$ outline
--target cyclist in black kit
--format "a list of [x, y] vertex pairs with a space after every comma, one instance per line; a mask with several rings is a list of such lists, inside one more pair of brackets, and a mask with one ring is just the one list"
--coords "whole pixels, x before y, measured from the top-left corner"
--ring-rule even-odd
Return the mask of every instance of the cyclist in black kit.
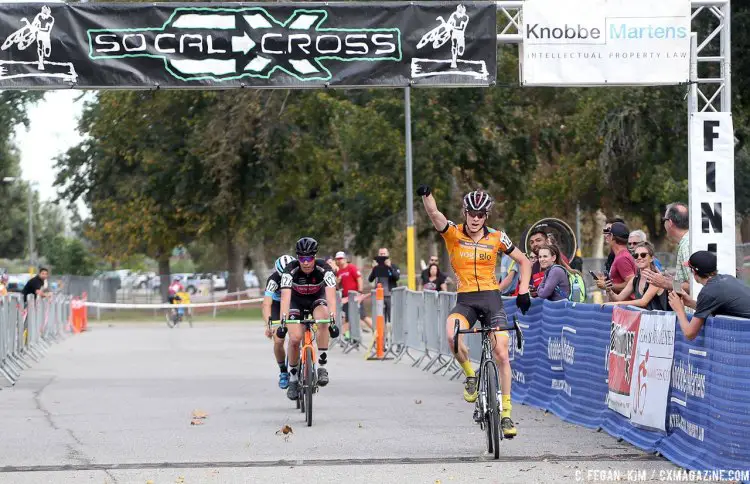
[[[316, 259], [318, 244], [316, 240], [308, 237], [303, 237], [296, 242], [297, 260], [288, 263], [281, 278], [281, 317], [287, 316], [289, 320], [300, 319], [304, 311], [309, 311], [313, 319], [320, 320], [335, 318], [336, 298], [336, 278], [330, 266], [320, 259]], [[288, 358], [290, 370], [290, 380], [286, 395], [291, 400], [296, 400], [299, 392], [299, 351], [293, 350], [299, 348], [304, 334], [304, 326], [291, 324], [288, 328], [289, 346]], [[317, 335], [317, 344], [319, 352], [318, 384], [322, 387], [329, 383], [329, 377], [326, 368], [329, 339], [328, 325], [320, 325]]]

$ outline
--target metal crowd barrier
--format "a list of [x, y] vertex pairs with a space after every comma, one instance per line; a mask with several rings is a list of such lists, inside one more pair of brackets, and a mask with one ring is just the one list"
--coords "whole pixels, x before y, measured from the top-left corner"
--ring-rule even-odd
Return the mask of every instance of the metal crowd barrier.
[[25, 309], [22, 299], [15, 296], [0, 297], [0, 383], [5, 381], [13, 386], [20, 377], [23, 370], [31, 368], [31, 363], [39, 361], [47, 352], [52, 344], [61, 340], [65, 334], [70, 332], [69, 324], [71, 308], [71, 297], [58, 295], [51, 298], [39, 298], [29, 297], [28, 304]]

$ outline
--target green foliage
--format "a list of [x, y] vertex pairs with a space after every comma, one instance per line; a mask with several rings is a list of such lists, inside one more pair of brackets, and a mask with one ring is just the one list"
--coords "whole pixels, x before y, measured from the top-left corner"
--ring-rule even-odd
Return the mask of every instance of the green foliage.
[[61, 236], [57, 236], [47, 242], [48, 246], [48, 252], [46, 256], [51, 269], [54, 273], [72, 275], [92, 275], [97, 268], [96, 262], [90, 251], [81, 240], [73, 238], [68, 238]]
[[[404, 193], [404, 91], [398, 90], [323, 91], [245, 90], [232, 91], [102, 92], [87, 106], [79, 127], [89, 137], [59, 160], [58, 185], [65, 200], [84, 199], [93, 213], [84, 231], [98, 253], [113, 263], [141, 253], [165, 262], [175, 246], [187, 246], [199, 270], [227, 269], [238, 274], [247, 257], [246, 247], [265, 246], [269, 263], [278, 253], [290, 252], [299, 235], [316, 236], [326, 253], [342, 248], [368, 257], [379, 244], [401, 249], [406, 219]], [[659, 216], [666, 203], [687, 197], [687, 120], [683, 88], [599, 88], [577, 89], [523, 88], [515, 86], [518, 61], [516, 47], [499, 50], [498, 87], [490, 89], [418, 89], [412, 90], [414, 182], [432, 184], [441, 209], [452, 219], [460, 219], [459, 202], [463, 192], [482, 186], [497, 199], [494, 223], [516, 237], [538, 218], [554, 215], [572, 222], [577, 201], [584, 211], [623, 215], [633, 225], [642, 224], [656, 241], [663, 237]], [[735, 125], [741, 133], [749, 119], [750, 58], [743, 54], [750, 45], [750, 5], [733, 5], [734, 87]], [[745, 147], [737, 153], [737, 205], [739, 213], [750, 214], [750, 151]], [[434, 234], [415, 196], [418, 235], [432, 242]], [[22, 217], [14, 202], [8, 216]], [[701, 32], [712, 29], [708, 24], [699, 26]], [[403, 263], [402, 255], [394, 253], [394, 259]]]

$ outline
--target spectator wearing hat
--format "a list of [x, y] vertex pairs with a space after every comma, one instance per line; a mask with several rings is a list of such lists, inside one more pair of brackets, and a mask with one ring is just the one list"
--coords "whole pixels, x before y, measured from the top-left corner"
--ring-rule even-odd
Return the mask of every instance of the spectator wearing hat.
[[[603, 229], [604, 240], [608, 248], [610, 246], [611, 238], [611, 227], [613, 223], [620, 222], [625, 224], [624, 219], [616, 217], [607, 220], [605, 225]], [[615, 254], [614, 254], [610, 248], [610, 251], [604, 267], [605, 274], [609, 274], [612, 265], [614, 261]]]
[[[714, 253], [707, 251], [697, 251], [691, 255], [684, 265], [691, 271], [696, 282], [704, 286], [700, 292], [696, 301], [684, 292], [677, 293], [672, 291], [669, 295], [669, 303], [676, 314], [682, 331], [688, 340], [692, 340], [698, 335], [705, 321], [709, 316], [718, 315], [731, 316], [743, 318], [750, 318], [750, 287], [737, 279], [733, 275], [717, 274], [717, 259]], [[694, 308], [695, 312], [690, 323], [687, 318], [685, 306]]]
[[[630, 231], [624, 223], [620, 222], [613, 222], [609, 228], [609, 237], [607, 237], [612, 252], [614, 257], [609, 273], [609, 278], [611, 281], [611, 289], [615, 294], [619, 294], [635, 276], [637, 269], [635, 261], [628, 248], [628, 242]], [[609, 289], [605, 276], [599, 276], [596, 281], [597, 285], [600, 289]]]
[[350, 329], [350, 322], [348, 319], [348, 307], [349, 303], [348, 299], [349, 291], [357, 291], [359, 294], [356, 301], [359, 305], [360, 322], [366, 327], [371, 329], [372, 325], [369, 319], [365, 316], [364, 305], [362, 301], [364, 298], [363, 289], [364, 285], [363, 281], [363, 277], [360, 271], [355, 265], [348, 262], [346, 255], [343, 251], [339, 251], [335, 255], [336, 276], [338, 285], [342, 292], [342, 298], [346, 300], [343, 304], [342, 310], [344, 317], [343, 329], [345, 339], [349, 339]]

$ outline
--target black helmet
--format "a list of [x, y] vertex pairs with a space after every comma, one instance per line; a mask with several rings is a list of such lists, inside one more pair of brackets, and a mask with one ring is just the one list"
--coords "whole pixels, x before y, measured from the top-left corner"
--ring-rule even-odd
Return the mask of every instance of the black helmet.
[[318, 244], [316, 240], [310, 237], [303, 237], [297, 241], [296, 246], [296, 251], [297, 255], [302, 256], [316, 255], [318, 251]]

